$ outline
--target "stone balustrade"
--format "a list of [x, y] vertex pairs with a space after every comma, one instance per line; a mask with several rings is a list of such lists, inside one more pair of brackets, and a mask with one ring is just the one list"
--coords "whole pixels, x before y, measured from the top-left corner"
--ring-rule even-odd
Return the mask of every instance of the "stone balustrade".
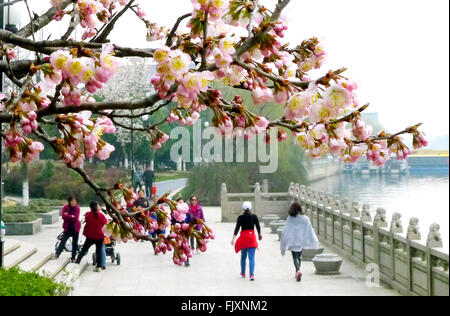
[[394, 213], [389, 225], [386, 215], [386, 210], [382, 208], [377, 209], [373, 221], [367, 204], [361, 207], [357, 202], [350, 203], [325, 193], [312, 190], [304, 186], [292, 184], [289, 193], [292, 198], [298, 200], [306, 212], [321, 242], [341, 255], [346, 257], [363, 268], [369, 264], [375, 264], [379, 267], [380, 277], [383, 283], [397, 289], [404, 294], [428, 296], [449, 296], [449, 255], [440, 250], [443, 246], [438, 224], [433, 224], [430, 229], [426, 244], [420, 243], [421, 237], [418, 218], [412, 218], [405, 235], [400, 213]]
[[268, 184], [262, 186], [257, 182], [254, 187], [254, 192], [248, 193], [228, 193], [226, 184], [222, 184], [221, 195], [222, 218], [222, 222], [235, 222], [238, 216], [243, 213], [242, 208], [243, 202], [248, 201], [252, 202], [253, 207], [253, 211], [261, 220], [264, 215], [271, 214], [278, 215], [282, 219], [287, 219], [287, 212], [292, 202], [292, 198], [287, 192], [281, 193], [268, 193]]
[[287, 193], [263, 193], [260, 184], [256, 183], [254, 192], [233, 194], [227, 192], [226, 184], [222, 184], [222, 222], [234, 222], [242, 212], [242, 202], [247, 201], [252, 201], [254, 212], [260, 219], [267, 214], [277, 215], [282, 219], [286, 219], [290, 205], [295, 200], [299, 201], [311, 221], [321, 243], [340, 255], [345, 257], [364, 269], [370, 264], [375, 264], [379, 269], [381, 281], [386, 285], [399, 290], [402, 294], [426, 296], [449, 296], [449, 254], [442, 251], [443, 244], [439, 224], [433, 224], [430, 228], [426, 244], [421, 242], [422, 237], [419, 226], [419, 219], [415, 218], [410, 219], [406, 233], [403, 225], [401, 213], [394, 213], [391, 222], [387, 222], [386, 209], [378, 208], [373, 219], [368, 205], [361, 205], [357, 202], [352, 202], [330, 194], [313, 190], [301, 185], [292, 183]]

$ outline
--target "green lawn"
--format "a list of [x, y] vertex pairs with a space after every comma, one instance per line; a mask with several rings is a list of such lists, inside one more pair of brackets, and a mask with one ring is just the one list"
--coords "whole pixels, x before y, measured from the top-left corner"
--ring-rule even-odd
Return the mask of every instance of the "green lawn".
[[169, 172], [155, 172], [156, 180], [158, 182], [173, 180], [188, 178], [189, 174], [188, 172], [183, 172], [171, 171]]

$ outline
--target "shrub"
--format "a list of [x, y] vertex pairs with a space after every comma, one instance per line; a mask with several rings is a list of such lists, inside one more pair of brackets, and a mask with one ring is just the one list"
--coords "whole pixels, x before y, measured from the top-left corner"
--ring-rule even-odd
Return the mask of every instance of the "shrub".
[[70, 293], [71, 289], [65, 285], [57, 283], [36, 273], [25, 272], [15, 268], [10, 270], [0, 269], [0, 296], [66, 296]]
[[21, 205], [14, 205], [16, 206], [12, 206], [6, 207], [2, 209], [3, 213], [2, 217], [5, 223], [20, 222], [20, 223], [33, 221], [37, 219], [36, 215], [28, 208]]

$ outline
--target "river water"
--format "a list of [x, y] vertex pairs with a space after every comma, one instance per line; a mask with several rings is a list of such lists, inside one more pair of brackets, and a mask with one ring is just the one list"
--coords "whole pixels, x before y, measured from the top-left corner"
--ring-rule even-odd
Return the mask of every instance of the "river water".
[[362, 204], [370, 204], [373, 215], [378, 207], [386, 208], [389, 224], [392, 217], [392, 213], [397, 212], [401, 213], [405, 233], [411, 217], [416, 217], [420, 220], [419, 224], [423, 242], [427, 238], [430, 225], [434, 223], [440, 224], [445, 250], [449, 250], [449, 176], [448, 169], [440, 170], [412, 171], [407, 175], [364, 175], [342, 174], [319, 181], [310, 185], [312, 188], [338, 195], [351, 201], [358, 201]]

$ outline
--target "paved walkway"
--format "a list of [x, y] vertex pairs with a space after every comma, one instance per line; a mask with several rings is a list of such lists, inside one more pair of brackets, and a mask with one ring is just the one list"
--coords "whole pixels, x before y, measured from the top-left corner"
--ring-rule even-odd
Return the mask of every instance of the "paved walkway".
[[304, 262], [302, 268], [304, 275], [302, 283], [297, 283], [294, 279], [294, 272], [290, 253], [284, 257], [280, 255], [278, 239], [276, 235], [271, 235], [268, 228], [264, 228], [264, 238], [257, 253], [256, 282], [251, 282], [240, 278], [240, 256], [236, 254], [230, 244], [234, 225], [230, 223], [220, 223], [220, 208], [205, 208], [205, 215], [209, 224], [216, 234], [216, 240], [210, 242], [207, 254], [195, 255], [189, 268], [175, 266], [172, 262], [170, 254], [154, 256], [151, 243], [132, 243], [116, 246], [122, 257], [122, 266], [112, 265], [108, 257], [107, 270], [96, 274], [91, 267], [83, 273], [78, 288], [74, 291], [74, 295], [90, 296], [101, 295], [113, 296], [117, 295], [134, 296], [146, 295], [148, 296], [171, 295], [212, 296], [266, 296], [298, 296], [321, 295], [329, 296], [350, 295], [384, 296], [399, 295], [395, 291], [382, 288], [366, 288], [365, 283], [366, 274], [350, 262], [344, 261], [342, 268], [342, 274], [338, 276], [319, 276], [314, 274], [314, 265], [310, 262]]

